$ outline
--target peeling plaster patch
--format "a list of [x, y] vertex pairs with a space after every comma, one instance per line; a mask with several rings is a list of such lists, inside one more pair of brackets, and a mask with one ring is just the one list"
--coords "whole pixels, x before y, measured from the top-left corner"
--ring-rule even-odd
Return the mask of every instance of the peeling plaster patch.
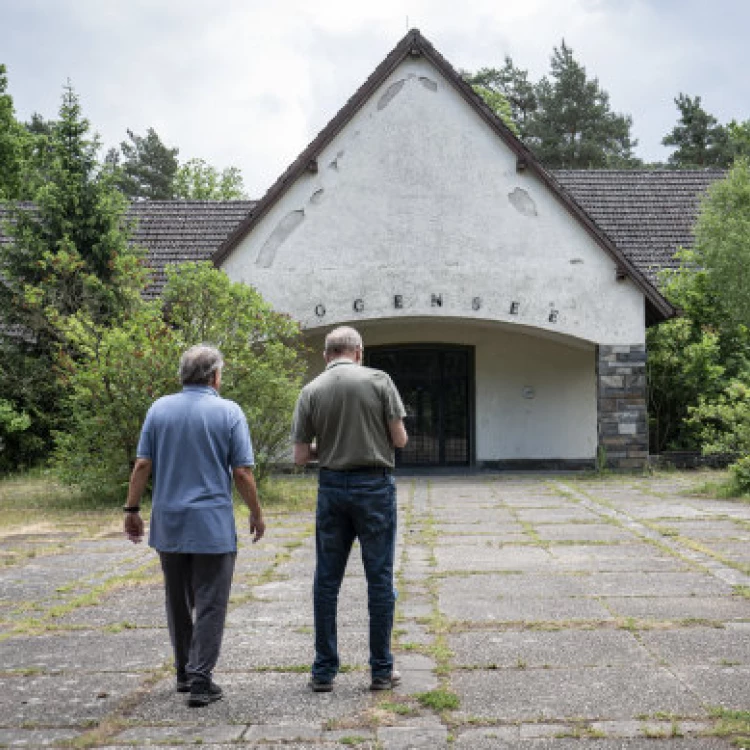
[[436, 92], [438, 88], [437, 82], [427, 77], [421, 76], [420, 75], [419, 80], [425, 88], [431, 91]]
[[305, 216], [304, 210], [300, 209], [288, 213], [278, 224], [271, 233], [263, 245], [256, 261], [256, 265], [265, 268], [271, 267], [274, 261], [277, 250], [303, 221]]
[[522, 214], [528, 216], [537, 216], [537, 211], [535, 203], [526, 190], [517, 187], [508, 196], [511, 205]]
[[380, 98], [377, 105], [377, 110], [382, 110], [388, 106], [392, 100], [396, 97], [403, 87], [405, 83], [405, 79], [402, 79], [389, 86], [385, 93]]
[[313, 205], [319, 205], [323, 199], [324, 189], [320, 188], [314, 192], [310, 198], [309, 202]]
[[344, 155], [344, 150], [339, 150], [334, 160], [329, 163], [329, 168], [337, 171], [339, 168], [339, 161]]

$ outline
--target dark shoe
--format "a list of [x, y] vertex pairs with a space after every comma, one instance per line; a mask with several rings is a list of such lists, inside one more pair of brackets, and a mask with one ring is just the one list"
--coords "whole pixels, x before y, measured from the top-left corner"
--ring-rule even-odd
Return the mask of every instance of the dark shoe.
[[309, 684], [312, 691], [320, 693], [325, 692], [331, 692], [333, 689], [333, 680], [322, 680], [311, 677]]
[[181, 693], [186, 693], [190, 692], [191, 686], [191, 682], [187, 676], [177, 676], [176, 681], [176, 692]]
[[219, 686], [212, 682], [201, 681], [197, 682], [194, 681], [190, 687], [190, 695], [187, 701], [187, 705], [191, 707], [202, 707], [221, 699], [223, 696], [223, 691]]
[[389, 676], [381, 677], [373, 677], [370, 687], [372, 691], [390, 690], [397, 686], [401, 681], [401, 674], [394, 669]]

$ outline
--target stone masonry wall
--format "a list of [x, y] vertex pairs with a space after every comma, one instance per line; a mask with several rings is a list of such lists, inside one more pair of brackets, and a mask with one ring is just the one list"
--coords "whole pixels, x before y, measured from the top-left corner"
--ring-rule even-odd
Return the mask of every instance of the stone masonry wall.
[[646, 349], [644, 344], [632, 345], [599, 345], [597, 360], [598, 392], [598, 436], [600, 459], [605, 461], [608, 468], [621, 469], [640, 469], [648, 463], [647, 387], [646, 372]]

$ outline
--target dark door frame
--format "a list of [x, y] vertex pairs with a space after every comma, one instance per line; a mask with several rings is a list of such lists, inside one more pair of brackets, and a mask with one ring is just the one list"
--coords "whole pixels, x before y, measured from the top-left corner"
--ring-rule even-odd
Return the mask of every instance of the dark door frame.
[[[455, 351], [464, 351], [467, 355], [467, 427], [468, 457], [467, 466], [476, 466], [476, 414], [475, 410], [476, 398], [476, 368], [475, 363], [476, 349], [475, 345], [448, 344], [435, 342], [437, 343], [407, 343], [374, 345], [365, 347], [365, 353], [364, 364], [369, 366], [369, 356], [371, 352], [387, 352], [430, 350], [438, 352]], [[444, 460], [444, 445], [441, 445], [439, 463], [423, 466], [453, 466], [458, 467], [464, 464], [446, 464]], [[404, 464], [408, 467], [415, 467], [421, 464]]]

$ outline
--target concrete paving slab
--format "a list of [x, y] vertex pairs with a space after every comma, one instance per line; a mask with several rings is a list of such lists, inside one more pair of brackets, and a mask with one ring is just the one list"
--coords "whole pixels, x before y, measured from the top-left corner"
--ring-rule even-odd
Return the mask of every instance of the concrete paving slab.
[[535, 527], [535, 531], [540, 539], [547, 541], [585, 541], [614, 543], [633, 540], [633, 533], [613, 524], [603, 524], [595, 522], [587, 522], [585, 523], [572, 523], [540, 524]]
[[750, 625], [743, 623], [740, 627], [729, 624], [723, 628], [706, 628], [700, 627], [658, 631], [643, 631], [639, 637], [644, 646], [658, 658], [671, 665], [732, 666], [741, 665], [750, 666]]
[[[225, 668], [235, 671], [248, 671], [263, 668], [279, 668], [308, 667], [314, 658], [314, 637], [312, 630], [305, 632], [275, 625], [263, 627], [257, 626], [247, 628], [232, 628], [226, 630], [222, 646], [222, 658], [221, 663]], [[366, 628], [354, 629], [347, 627], [340, 630], [338, 637], [341, 662], [348, 665], [364, 667], [369, 657], [368, 632]]]
[[638, 597], [649, 596], [667, 597], [672, 596], [702, 596], [706, 597], [731, 595], [733, 589], [729, 585], [706, 573], [694, 572], [640, 572], [635, 571], [622, 573], [616, 572], [596, 572], [582, 579], [582, 583], [592, 596], [634, 596]]
[[692, 716], [705, 716], [700, 699], [676, 677], [663, 668], [636, 665], [625, 667], [597, 667], [585, 669], [550, 669], [453, 672], [450, 683], [460, 698], [462, 715], [509, 721], [568, 720], [579, 719], [594, 720], [624, 718], [659, 713]]
[[101, 720], [115, 710], [122, 699], [132, 692], [143, 679], [143, 674], [131, 673], [119, 673], [114, 679], [112, 674], [102, 673], [68, 673], [60, 675], [37, 675], [0, 677], [0, 726], [34, 728], [38, 725], [57, 727], [86, 726]]
[[37, 748], [63, 746], [77, 737], [82, 732], [76, 729], [60, 728], [48, 728], [37, 730], [33, 729], [15, 728], [8, 729], [0, 727], [0, 747], [6, 748], [10, 747]]
[[559, 570], [612, 571], [635, 571], [642, 572], [665, 571], [673, 572], [691, 570], [688, 563], [668, 553], [646, 547], [642, 544], [596, 545], [579, 544], [573, 545], [550, 545], [549, 552], [554, 559], [554, 567]]
[[740, 711], [747, 711], [750, 704], [750, 667], [744, 665], [719, 667], [708, 665], [686, 667], [680, 666], [672, 667], [673, 672], [698, 695], [705, 705]]
[[434, 551], [438, 562], [437, 571], [447, 571], [530, 570], [550, 573], [554, 565], [550, 554], [543, 548], [531, 546], [500, 545], [479, 544], [475, 543], [463, 545], [437, 546]]
[[496, 668], [571, 668], [641, 664], [655, 665], [656, 661], [631, 633], [620, 630], [566, 630], [549, 632], [524, 630], [524, 631], [467, 632], [448, 636], [448, 643], [454, 654], [453, 662], [458, 668], [466, 666], [485, 668], [492, 666]]
[[131, 714], [131, 720], [151, 724], [177, 724], [198, 719], [213, 724], [308, 724], [339, 720], [355, 716], [370, 707], [375, 699], [369, 690], [369, 675], [357, 672], [337, 676], [334, 690], [330, 693], [313, 693], [308, 689], [309, 674], [265, 672], [253, 674], [234, 674], [217, 671], [215, 678], [224, 690], [224, 698], [204, 709], [199, 710], [201, 716], [196, 717], [197, 710], [187, 707], [184, 697], [174, 693], [170, 684], [162, 683]]
[[440, 611], [451, 619], [459, 621], [488, 622], [505, 622], [514, 623], [525, 621], [531, 624], [543, 623], [593, 621], [606, 621], [614, 619], [611, 613], [598, 601], [594, 599], [563, 597], [531, 598], [525, 597], [506, 597], [494, 600], [481, 598], [465, 592], [440, 596]]
[[105, 627], [116, 624], [129, 624], [137, 627], [156, 628], [166, 626], [166, 618], [163, 587], [161, 583], [116, 589], [102, 596], [98, 604], [79, 607], [55, 619], [56, 624], [67, 626]]
[[689, 620], [693, 619], [723, 622], [734, 620], [750, 619], [750, 603], [746, 600], [737, 597], [663, 596], [646, 596], [606, 597], [601, 600], [605, 606], [619, 616], [658, 620]]
[[40, 670], [46, 672], [72, 671], [83, 672], [94, 670], [98, 672], [133, 672], [151, 670], [171, 659], [171, 648], [166, 627], [162, 629], [148, 629], [126, 630], [116, 633], [103, 633], [95, 631], [75, 631], [26, 637], [22, 636], [0, 641], [0, 670]]
[[129, 728], [115, 736], [112, 741], [122, 744], [132, 745], [139, 747], [154, 745], [162, 746], [171, 743], [178, 745], [191, 745], [196, 744], [212, 746], [223, 743], [228, 744], [239, 742], [246, 730], [244, 725], [202, 725], [186, 722], [175, 726], [142, 726]]
[[552, 508], [532, 508], [520, 509], [517, 511], [519, 519], [523, 522], [535, 525], [543, 525], [584, 521], [593, 522], [600, 519], [594, 512], [572, 505], [566, 507]]

